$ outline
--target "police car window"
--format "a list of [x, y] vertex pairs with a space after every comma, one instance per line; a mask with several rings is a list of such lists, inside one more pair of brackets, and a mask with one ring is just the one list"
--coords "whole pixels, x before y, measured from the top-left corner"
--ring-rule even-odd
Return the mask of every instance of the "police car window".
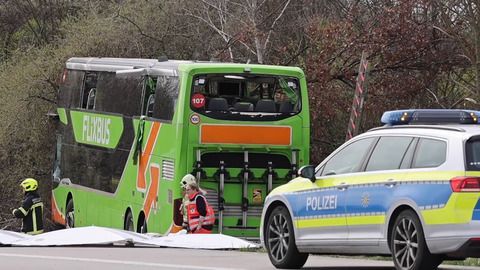
[[362, 163], [372, 144], [377, 138], [366, 138], [352, 143], [341, 150], [330, 159], [326, 164], [322, 172], [322, 176], [331, 175], [335, 175], [356, 172], [360, 170]]
[[446, 142], [438, 140], [421, 138], [419, 141], [416, 151], [412, 166], [412, 168], [417, 168], [436, 167], [440, 165], [445, 162], [446, 158], [446, 149], [447, 147]]
[[409, 147], [403, 158], [400, 168], [401, 169], [406, 169], [410, 168], [415, 151], [418, 140], [418, 138], [414, 138]]
[[382, 137], [377, 143], [373, 152], [367, 164], [366, 171], [387, 170], [399, 169], [403, 158], [412, 140], [412, 137]]
[[467, 170], [470, 171], [479, 171], [480, 169], [480, 142], [479, 138], [476, 138], [476, 140], [469, 140], [466, 145], [466, 152]]

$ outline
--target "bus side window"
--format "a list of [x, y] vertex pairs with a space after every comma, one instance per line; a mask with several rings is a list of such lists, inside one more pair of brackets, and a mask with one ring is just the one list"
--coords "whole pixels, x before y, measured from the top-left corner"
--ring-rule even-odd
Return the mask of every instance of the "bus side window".
[[[91, 90], [96, 88], [97, 86], [97, 73], [89, 72], [91, 73], [86, 73], [85, 78], [83, 84], [83, 90], [81, 108], [88, 109], [89, 101], [92, 92]], [[95, 90], [93, 94], [94, 96], [95, 94]]]
[[142, 102], [143, 79], [142, 76], [135, 75], [125, 76], [118, 76], [112, 72], [100, 72], [98, 76], [98, 81], [95, 94], [95, 100], [94, 107], [96, 111], [120, 114], [124, 117], [130, 117], [141, 114]]
[[87, 99], [86, 109], [89, 110], [94, 110], [95, 108], [95, 102], [96, 92], [96, 88], [92, 88], [89, 92]]
[[174, 118], [173, 117], [178, 97], [178, 91], [179, 84], [178, 77], [172, 76], [159, 76], [157, 80], [156, 91], [153, 112], [153, 117], [158, 119], [170, 121]]
[[146, 115], [148, 117], [152, 117], [153, 115], [155, 100], [155, 94], [151, 94], [148, 98], [147, 104]]
[[78, 107], [81, 92], [84, 79], [85, 71], [71, 70], [64, 70], [63, 80], [58, 91], [58, 106], [62, 108], [67, 108]]
[[148, 117], [152, 117], [153, 115], [155, 99], [155, 94], [157, 82], [157, 78], [155, 77], [147, 76], [145, 79], [144, 84], [144, 88], [142, 113]]

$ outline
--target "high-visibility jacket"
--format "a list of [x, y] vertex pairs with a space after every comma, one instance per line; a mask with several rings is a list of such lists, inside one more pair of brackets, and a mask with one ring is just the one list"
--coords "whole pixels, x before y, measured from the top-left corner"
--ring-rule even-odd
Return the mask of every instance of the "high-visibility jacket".
[[28, 234], [39, 234], [43, 232], [43, 203], [38, 193], [34, 191], [30, 191], [25, 193], [24, 199], [21, 207], [13, 210], [13, 215], [18, 218], [22, 218], [23, 219], [21, 231]]
[[[214, 224], [215, 220], [214, 210], [208, 203], [205, 197], [198, 192], [197, 192], [189, 196], [190, 202], [187, 206], [187, 212], [188, 218], [189, 228], [192, 233], [210, 233]], [[199, 213], [199, 204], [203, 204], [202, 201], [204, 202], [205, 207], [203, 213]], [[200, 219], [202, 219], [201, 226], [202, 226], [201, 230], [196, 230], [199, 223]]]

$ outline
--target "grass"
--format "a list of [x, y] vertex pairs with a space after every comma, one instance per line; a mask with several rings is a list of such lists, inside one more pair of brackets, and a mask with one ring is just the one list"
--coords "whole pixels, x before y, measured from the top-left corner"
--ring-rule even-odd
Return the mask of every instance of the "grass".
[[480, 258], [467, 258], [466, 260], [460, 261], [445, 261], [444, 264], [456, 265], [471, 266], [480, 266]]

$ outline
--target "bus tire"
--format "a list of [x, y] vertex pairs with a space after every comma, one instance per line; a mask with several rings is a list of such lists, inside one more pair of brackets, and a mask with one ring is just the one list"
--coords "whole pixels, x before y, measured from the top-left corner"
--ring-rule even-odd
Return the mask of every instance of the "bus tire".
[[73, 199], [69, 199], [69, 201], [67, 202], [65, 214], [65, 225], [67, 229], [70, 228], [74, 228], [75, 226], [75, 216], [74, 203]]
[[125, 218], [124, 225], [124, 229], [128, 231], [135, 231], [134, 225], [132, 212], [129, 210], [128, 210]]
[[142, 226], [140, 228], [140, 233], [144, 234], [148, 232], [147, 225], [146, 219], [145, 221], [144, 219]]
[[147, 227], [147, 221], [144, 213], [145, 212], [141, 211], [138, 217], [137, 224], [137, 233], [141, 233], [143, 234], [148, 232]]

